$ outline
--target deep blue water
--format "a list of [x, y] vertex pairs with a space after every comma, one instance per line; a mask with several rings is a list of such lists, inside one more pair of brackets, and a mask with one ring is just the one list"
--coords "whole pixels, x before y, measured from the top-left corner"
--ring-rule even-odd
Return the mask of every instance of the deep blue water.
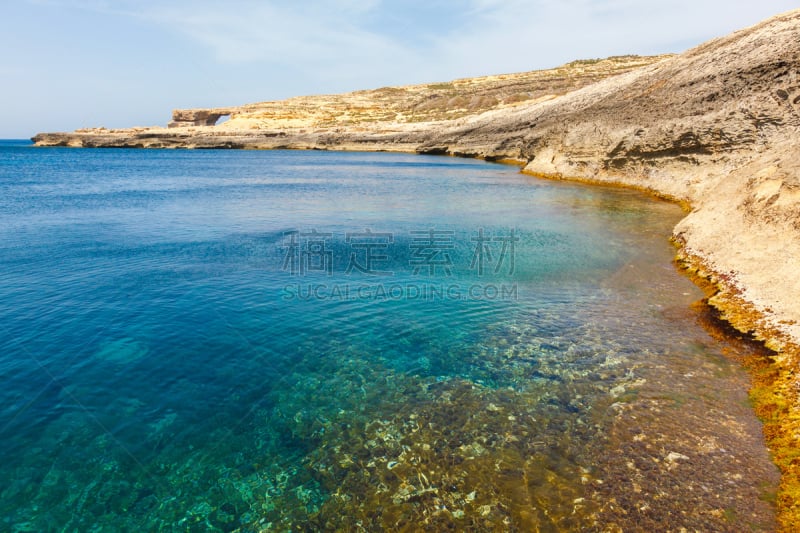
[[[452, 524], [477, 528], [578, 528], [599, 512], [582, 476], [601, 477], [611, 408], [644, 383], [640, 369], [646, 361], [688, 361], [716, 376], [738, 372], [686, 311], [702, 293], [673, 270], [668, 233], [681, 214], [676, 206], [633, 192], [540, 181], [520, 175], [515, 168], [470, 160], [393, 154], [298, 152], [47, 149], [6, 141], [0, 145], [0, 504], [1, 528], [13, 531], [235, 531], [380, 528]], [[520, 485], [536, 488], [536, 498], [519, 496]]]

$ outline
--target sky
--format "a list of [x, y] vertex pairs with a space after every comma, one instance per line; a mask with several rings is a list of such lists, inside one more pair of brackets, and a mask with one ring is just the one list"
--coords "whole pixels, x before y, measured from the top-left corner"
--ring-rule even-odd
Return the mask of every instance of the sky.
[[628, 54], [647, 55], [681, 51], [798, 6], [794, 0], [674, 0], [670, 2], [647, 2], [640, 0], [41, 0], [2, 0], [0, 7], [0, 80], [0, 138], [27, 138], [40, 131], [69, 131], [83, 127], [120, 127], [166, 125], [174, 108], [229, 106], [301, 95], [332, 93], [554, 67], [573, 60]]

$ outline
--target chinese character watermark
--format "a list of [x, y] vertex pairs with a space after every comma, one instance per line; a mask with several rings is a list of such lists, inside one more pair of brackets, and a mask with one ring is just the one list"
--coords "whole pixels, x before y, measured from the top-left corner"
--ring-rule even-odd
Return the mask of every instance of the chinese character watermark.
[[413, 274], [417, 275], [425, 269], [430, 277], [435, 275], [437, 266], [441, 269], [448, 278], [452, 273], [453, 262], [449, 251], [455, 249], [454, 237], [455, 231], [438, 231], [434, 229], [421, 231], [411, 231], [412, 239], [410, 244], [411, 256], [408, 264], [413, 267]]
[[[392, 232], [375, 232], [368, 228], [338, 235], [316, 229], [285, 231], [281, 249], [285, 252], [281, 269], [293, 276], [320, 275], [331, 277], [337, 272], [351, 278], [355, 284], [362, 280], [381, 276], [392, 277], [400, 270], [407, 269], [406, 276], [424, 276], [432, 281], [436, 277], [453, 278], [457, 271], [461, 274], [473, 273], [480, 277], [490, 272], [496, 275], [513, 276], [516, 271], [517, 244], [521, 241], [515, 230], [487, 232], [483, 228], [463, 237], [465, 245], [459, 247], [456, 231], [429, 228], [405, 232], [398, 240]], [[484, 284], [468, 286], [470, 276], [458, 276], [462, 284], [438, 285], [432, 282], [408, 285], [387, 285], [308, 284], [304, 291], [301, 285], [287, 286], [288, 299], [309, 299], [308, 293], [318, 299], [350, 300], [355, 293], [359, 299], [392, 300], [400, 293], [403, 298], [428, 300], [445, 299], [517, 299], [517, 284]], [[469, 264], [460, 254], [470, 254]]]
[[333, 233], [322, 233], [314, 229], [309, 232], [300, 232], [296, 230], [284, 232], [284, 237], [290, 237], [283, 263], [282, 270], [287, 271], [292, 275], [304, 275], [308, 272], [320, 272], [333, 275], [333, 252], [327, 248], [326, 241], [332, 237]]
[[[470, 265], [470, 270], [476, 270], [479, 277], [484, 275], [485, 266], [494, 264], [493, 269], [493, 274], [498, 274], [502, 269], [504, 264], [508, 263], [508, 274], [513, 275], [515, 271], [516, 257], [516, 243], [520, 241], [519, 237], [515, 235], [515, 231], [511, 230], [508, 236], [499, 235], [493, 236], [488, 236], [484, 234], [484, 229], [480, 228], [477, 236], [471, 238], [471, 241], [476, 243]], [[502, 247], [495, 262], [492, 246], [489, 243], [501, 243]]]
[[389, 256], [378, 252], [387, 249], [394, 241], [393, 233], [374, 233], [368, 229], [364, 232], [360, 233], [346, 233], [346, 243], [356, 250], [351, 252], [350, 257], [345, 273], [350, 274], [354, 269], [364, 274], [376, 276], [393, 276], [394, 272], [377, 270], [376, 262], [388, 262]]

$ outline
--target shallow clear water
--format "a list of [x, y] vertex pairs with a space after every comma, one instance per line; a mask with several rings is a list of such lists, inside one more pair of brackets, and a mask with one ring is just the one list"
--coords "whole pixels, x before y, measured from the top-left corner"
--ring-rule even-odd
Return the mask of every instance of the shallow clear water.
[[746, 399], [747, 378], [729, 356], [750, 348], [712, 340], [690, 305], [703, 295], [671, 266], [670, 228], [682, 216], [678, 207], [632, 192], [541, 181], [518, 174], [517, 169], [470, 160], [405, 155], [313, 152], [167, 151], [39, 149], [7, 142], [0, 144], [0, 474], [0, 515], [8, 531], [176, 530], [211, 531], [407, 529], [544, 530], [670, 527], [771, 529], [774, 518], [769, 496], [777, 481]]

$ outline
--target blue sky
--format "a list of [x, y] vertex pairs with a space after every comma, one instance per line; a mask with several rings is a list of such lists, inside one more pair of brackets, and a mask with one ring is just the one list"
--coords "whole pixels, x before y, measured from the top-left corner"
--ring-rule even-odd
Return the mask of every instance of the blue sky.
[[649, 54], [680, 51], [796, 7], [796, 2], [779, 0], [675, 0], [671, 2], [644, 2], [640, 0], [326, 0], [5, 0], [0, 7], [0, 43], [4, 52], [0, 61], [2, 116], [0, 138], [26, 138], [40, 131], [66, 131], [89, 126], [120, 127], [167, 124], [172, 108], [234, 105], [308, 94], [319, 94], [551, 67], [576, 59], [632, 53]]

